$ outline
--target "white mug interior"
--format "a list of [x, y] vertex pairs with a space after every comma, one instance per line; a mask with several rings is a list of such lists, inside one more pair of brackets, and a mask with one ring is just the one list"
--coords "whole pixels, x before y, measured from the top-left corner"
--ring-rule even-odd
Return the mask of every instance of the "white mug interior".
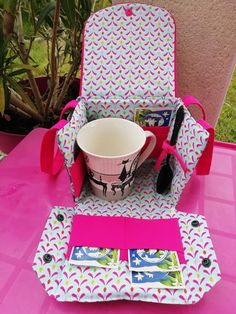
[[85, 152], [95, 156], [106, 157], [118, 157], [122, 156], [129, 155], [138, 151], [144, 146], [146, 139], [145, 133], [141, 127], [135, 123], [128, 120], [123, 119], [119, 118], [101, 118], [90, 122], [83, 126], [79, 131], [77, 135], [77, 142], [80, 148]]

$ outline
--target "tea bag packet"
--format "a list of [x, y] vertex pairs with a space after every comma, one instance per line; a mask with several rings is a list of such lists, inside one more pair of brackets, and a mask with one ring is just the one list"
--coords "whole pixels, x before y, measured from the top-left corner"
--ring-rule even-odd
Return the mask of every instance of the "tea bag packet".
[[106, 268], [117, 268], [119, 265], [119, 255], [120, 251], [116, 249], [97, 248], [91, 247], [84, 247], [74, 246], [72, 249], [71, 254], [69, 260], [70, 264], [74, 265], [83, 266], [92, 266]]
[[167, 272], [149, 272], [151, 271], [146, 272], [142, 272], [132, 271], [131, 274], [132, 287], [150, 288], [165, 289], [184, 289], [185, 287], [183, 276], [181, 271]]
[[130, 270], [135, 271], [146, 271], [150, 272], [155, 271], [165, 272], [172, 271], [181, 271], [181, 266], [179, 260], [178, 255], [176, 251], [161, 250], [157, 249], [156, 250], [152, 249], [130, 249], [128, 255], [129, 253], [129, 266]]

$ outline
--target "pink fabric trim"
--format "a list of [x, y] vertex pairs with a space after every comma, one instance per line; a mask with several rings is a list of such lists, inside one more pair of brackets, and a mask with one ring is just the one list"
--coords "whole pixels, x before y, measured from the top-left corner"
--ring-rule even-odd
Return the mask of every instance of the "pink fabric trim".
[[201, 119], [197, 121], [209, 134], [209, 138], [206, 147], [201, 156], [196, 167], [196, 174], [199, 175], [208, 175], [210, 172], [211, 165], [213, 152], [214, 140], [214, 129], [210, 124], [205, 121]]
[[197, 105], [200, 109], [202, 113], [203, 117], [203, 120], [206, 120], [206, 113], [204, 108], [198, 99], [192, 96], [189, 95], [182, 97], [182, 101], [183, 101], [187, 109], [190, 105]]
[[41, 146], [40, 158], [40, 162], [41, 170], [46, 173], [52, 175], [56, 175], [61, 169], [64, 163], [64, 158], [60, 150], [58, 148], [54, 156], [55, 139], [56, 137], [57, 130], [61, 129], [68, 122], [65, 120], [61, 120], [56, 124], [51, 128], [51, 129], [46, 132], [43, 138]]
[[121, 259], [126, 260], [127, 258], [127, 250], [132, 248], [141, 249], [163, 249], [177, 251], [181, 262], [185, 262], [184, 255], [184, 250], [182, 244], [178, 222], [178, 219], [174, 218], [170, 219], [140, 219], [124, 217], [114, 217], [75, 215], [72, 225], [72, 230], [68, 247], [68, 251], [66, 257], [69, 258], [73, 246], [85, 246], [107, 248], [117, 248], [122, 250], [122, 254]]
[[86, 168], [85, 165], [82, 151], [80, 151], [75, 161], [70, 168], [69, 168], [74, 188], [74, 196], [75, 198], [79, 196], [83, 183], [86, 172]]
[[172, 146], [170, 145], [168, 140], [165, 140], [163, 143], [162, 147], [163, 149], [160, 156], [159, 157], [156, 163], [155, 168], [157, 170], [158, 170], [163, 160], [166, 156], [168, 154], [174, 155], [176, 157], [180, 164], [182, 168], [185, 173], [189, 170], [188, 169], [186, 165], [179, 154], [176, 150], [175, 144], [174, 146]]

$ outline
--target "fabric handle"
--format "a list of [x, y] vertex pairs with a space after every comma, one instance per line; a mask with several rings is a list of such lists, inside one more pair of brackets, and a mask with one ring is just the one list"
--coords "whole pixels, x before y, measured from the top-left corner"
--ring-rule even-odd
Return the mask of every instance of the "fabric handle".
[[59, 151], [58, 147], [55, 153], [55, 144], [57, 131], [65, 126], [68, 122], [67, 120], [63, 119], [62, 118], [65, 111], [71, 108], [75, 108], [77, 104], [77, 100], [72, 100], [64, 107], [60, 115], [60, 120], [46, 132], [44, 136], [41, 144], [40, 159], [40, 163], [41, 171], [53, 176], [58, 174], [60, 170], [61, 170], [64, 163], [64, 158], [60, 150]]
[[184, 103], [187, 108], [191, 105], [195, 105], [201, 110], [202, 114], [202, 118], [197, 121], [209, 134], [209, 138], [207, 144], [207, 145], [200, 158], [196, 167], [196, 174], [199, 175], [208, 175], [210, 172], [211, 165], [213, 152], [214, 140], [214, 129], [206, 120], [206, 113], [204, 108], [198, 99], [192, 96], [184, 96], [182, 99]]
[[192, 96], [188, 95], [183, 97], [182, 96], [182, 100], [186, 108], [187, 108], [191, 105], [195, 105], [196, 106], [201, 110], [202, 114], [202, 119], [205, 120], [206, 120], [206, 114], [205, 110], [203, 106], [198, 99]]

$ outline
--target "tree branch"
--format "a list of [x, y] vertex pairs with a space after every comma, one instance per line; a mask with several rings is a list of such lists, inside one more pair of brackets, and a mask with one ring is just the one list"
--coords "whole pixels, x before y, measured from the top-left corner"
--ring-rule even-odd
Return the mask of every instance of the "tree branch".
[[29, 0], [29, 3], [30, 11], [33, 23], [34, 32], [33, 36], [30, 37], [30, 41], [29, 46], [27, 50], [27, 59], [29, 58], [30, 50], [31, 52], [32, 45], [35, 39], [36, 33], [36, 22], [34, 9], [33, 5], [32, 0]]
[[45, 108], [45, 118], [47, 118], [48, 112], [50, 107], [53, 107], [53, 100], [55, 101], [54, 96], [53, 98], [56, 89], [57, 81], [57, 64], [56, 51], [57, 33], [60, 15], [60, 0], [57, 0], [56, 3], [54, 18], [53, 23], [52, 37], [51, 54], [51, 85], [48, 97]]
[[78, 49], [77, 45], [77, 41], [81, 39], [80, 38], [82, 33], [82, 27], [77, 35], [77, 32], [75, 28], [73, 32], [72, 49], [72, 61], [73, 61], [67, 75], [62, 87], [56, 104], [54, 104], [54, 108], [56, 111], [60, 109], [64, 99], [72, 82], [75, 77], [75, 75], [78, 70], [79, 65], [79, 61], [81, 58], [81, 53], [80, 49]]
[[55, 111], [59, 110], [66, 95], [69, 87], [71, 83], [74, 78], [74, 77], [76, 70], [75, 66], [76, 65], [72, 64], [70, 69], [64, 81], [63, 85], [61, 89], [61, 91], [58, 97], [57, 102], [58, 103], [54, 104], [54, 109]]
[[43, 122], [43, 118], [39, 113], [35, 111], [30, 107], [29, 107], [16, 96], [14, 92], [11, 92], [10, 99], [10, 104], [11, 104], [16, 107], [20, 109], [31, 116], [33, 118], [37, 121], [39, 122]]
[[[16, 41], [18, 46], [20, 59], [21, 59], [24, 64], [29, 65], [28, 56], [29, 58], [27, 51], [25, 47], [24, 39], [23, 28], [21, 13], [20, 1], [18, 2], [16, 13], [16, 18], [18, 25], [18, 30], [17, 37]], [[26, 72], [28, 77], [31, 88], [35, 98], [35, 105], [40, 114], [43, 114], [43, 103], [42, 101], [40, 92], [37, 84], [33, 74], [31, 70], [27, 70]]]

